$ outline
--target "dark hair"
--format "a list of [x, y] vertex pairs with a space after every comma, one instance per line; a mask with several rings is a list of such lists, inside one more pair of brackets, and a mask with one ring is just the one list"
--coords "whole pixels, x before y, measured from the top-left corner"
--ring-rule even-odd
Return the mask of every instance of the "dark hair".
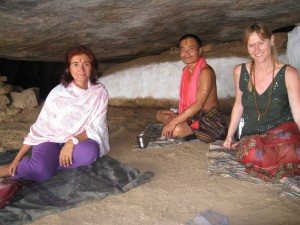
[[201, 46], [202, 48], [202, 42], [200, 38], [196, 35], [194, 34], [186, 34], [182, 36], [179, 40], [179, 45], [181, 41], [186, 39], [190, 38], [194, 39], [197, 43], [200, 49]]
[[98, 76], [99, 78], [98, 69], [98, 65], [95, 56], [91, 50], [84, 46], [78, 46], [76, 47], [71, 48], [66, 52], [65, 57], [65, 68], [61, 78], [61, 82], [66, 88], [73, 80], [73, 78], [70, 72], [71, 59], [75, 56], [77, 55], [81, 55], [83, 54], [88, 56], [89, 57], [92, 68], [91, 74], [89, 79], [92, 84], [96, 84], [97, 80]]

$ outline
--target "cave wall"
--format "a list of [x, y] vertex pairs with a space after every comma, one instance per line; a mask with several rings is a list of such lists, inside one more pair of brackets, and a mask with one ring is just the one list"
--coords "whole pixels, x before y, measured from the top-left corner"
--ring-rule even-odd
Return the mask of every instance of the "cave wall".
[[33, 87], [40, 87], [40, 95], [41, 99], [45, 99], [48, 94], [52, 88], [58, 84], [64, 68], [64, 64], [60, 62], [43, 62], [18, 60], [14, 60], [0, 59], [0, 74], [7, 77], [7, 83], [11, 84], [15, 86], [19, 86], [20, 88], [25, 89]]

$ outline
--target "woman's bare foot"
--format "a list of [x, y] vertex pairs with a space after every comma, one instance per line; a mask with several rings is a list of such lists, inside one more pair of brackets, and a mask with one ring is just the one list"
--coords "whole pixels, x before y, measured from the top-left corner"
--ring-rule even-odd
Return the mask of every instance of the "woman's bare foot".
[[11, 164], [6, 164], [8, 165], [4, 165], [0, 166], [0, 177], [6, 177], [10, 175], [9, 172], [9, 165]]

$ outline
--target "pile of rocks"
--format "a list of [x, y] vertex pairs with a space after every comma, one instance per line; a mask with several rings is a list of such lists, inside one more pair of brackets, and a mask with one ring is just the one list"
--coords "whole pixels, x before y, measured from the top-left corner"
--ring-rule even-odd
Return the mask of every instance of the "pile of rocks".
[[5, 83], [7, 82], [7, 77], [5, 76], [1, 76], [0, 74], [0, 121], [5, 120], [3, 119], [7, 116], [12, 116], [17, 114], [21, 112], [22, 110], [27, 109], [31, 109], [37, 107], [39, 104], [39, 88], [35, 87], [23, 90], [22, 88]]

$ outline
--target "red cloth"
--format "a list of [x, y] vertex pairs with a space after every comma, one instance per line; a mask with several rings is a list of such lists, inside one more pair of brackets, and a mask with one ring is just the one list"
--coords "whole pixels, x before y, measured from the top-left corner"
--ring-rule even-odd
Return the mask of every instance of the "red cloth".
[[25, 184], [25, 183], [18, 180], [10, 179], [4, 179], [0, 178], [0, 209], [4, 208], [5, 207], [10, 203], [12, 199], [15, 195]]
[[238, 160], [244, 164], [247, 172], [266, 181], [278, 180], [284, 177], [292, 176], [300, 174], [300, 132], [296, 124], [292, 122], [287, 122], [281, 125], [261, 134], [252, 135], [243, 137], [237, 146], [236, 152]]
[[[197, 62], [195, 67], [191, 78], [189, 83], [189, 69], [187, 65], [183, 70], [183, 73], [181, 79], [180, 85], [179, 114], [180, 114], [196, 101], [196, 96], [198, 88], [198, 78], [202, 70], [207, 64], [204, 58], [200, 57]], [[191, 127], [195, 129], [199, 129], [199, 125], [198, 120], [197, 122], [192, 124]]]

